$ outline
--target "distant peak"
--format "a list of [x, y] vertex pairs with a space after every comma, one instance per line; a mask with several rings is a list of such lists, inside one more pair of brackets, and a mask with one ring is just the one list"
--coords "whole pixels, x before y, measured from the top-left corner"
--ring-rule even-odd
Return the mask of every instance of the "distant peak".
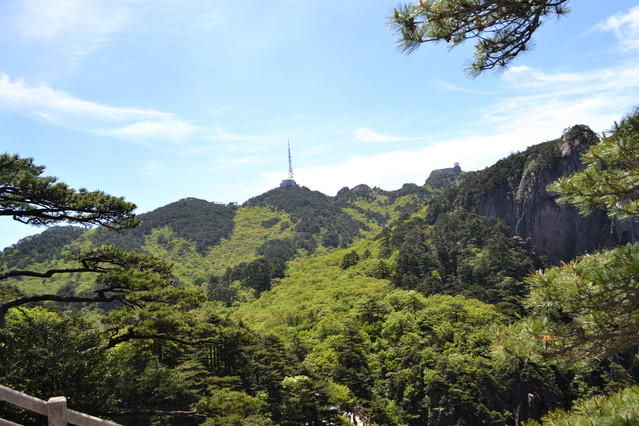
[[574, 126], [564, 129], [561, 139], [563, 143], [560, 149], [562, 157], [570, 156], [574, 152], [580, 155], [586, 149], [593, 144], [597, 143], [598, 139], [597, 135], [587, 125], [574, 125]]
[[438, 169], [433, 170], [430, 175], [437, 174], [452, 174], [462, 172], [462, 170], [458, 162], [455, 162], [453, 167]]

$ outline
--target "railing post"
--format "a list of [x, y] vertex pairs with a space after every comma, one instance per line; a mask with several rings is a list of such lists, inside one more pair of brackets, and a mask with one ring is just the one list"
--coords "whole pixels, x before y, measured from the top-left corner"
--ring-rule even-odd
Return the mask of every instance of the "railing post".
[[67, 426], [68, 422], [67, 402], [66, 397], [62, 396], [60, 397], [52, 397], [47, 401], [48, 421], [48, 426]]

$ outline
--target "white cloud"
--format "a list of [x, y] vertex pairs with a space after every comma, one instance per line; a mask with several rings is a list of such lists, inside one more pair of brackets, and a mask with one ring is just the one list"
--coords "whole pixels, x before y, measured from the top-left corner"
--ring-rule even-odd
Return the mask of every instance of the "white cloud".
[[185, 2], [170, 0], [54, 0], [22, 0], [6, 6], [5, 12], [11, 15], [0, 19], [8, 28], [4, 31], [10, 31], [27, 43], [36, 43], [46, 46], [46, 55], [57, 55], [61, 54], [74, 63], [102, 47], [118, 41], [117, 37], [130, 32], [151, 32], [173, 39], [221, 25], [225, 22], [225, 13], [220, 2], [194, 1]]
[[122, 3], [114, 2], [65, 0], [26, 0], [20, 2], [15, 9], [15, 14], [12, 18], [12, 29], [20, 35], [25, 41], [45, 44], [54, 50], [61, 51], [71, 58], [79, 58], [88, 54], [106, 43], [113, 34], [121, 30], [131, 22], [131, 14], [129, 8]]
[[[464, 170], [474, 170], [482, 168], [507, 155], [514, 150], [523, 149], [527, 146], [513, 141], [510, 133], [492, 136], [473, 136], [463, 139], [446, 140], [415, 150], [396, 151], [367, 157], [361, 156], [353, 157], [341, 164], [317, 166], [295, 169], [296, 183], [333, 196], [343, 186], [353, 187], [363, 183], [372, 187], [378, 186], [388, 190], [398, 189], [405, 183], [415, 183], [421, 185], [433, 169], [451, 167], [458, 161]], [[263, 174], [261, 181], [265, 190], [276, 187], [286, 174], [281, 172]]]
[[54, 2], [46, 0], [27, 0], [22, 2], [22, 7], [17, 13], [15, 27], [25, 39], [47, 42], [53, 39], [82, 36], [94, 39], [99, 39], [117, 30], [130, 20], [127, 10], [115, 1], [107, 3], [95, 1], [58, 0]]
[[526, 66], [514, 67], [506, 71], [502, 78], [507, 82], [513, 85], [513, 89], [534, 89], [537, 93], [542, 89], [554, 95], [576, 93], [586, 94], [591, 92], [629, 87], [636, 87], [639, 75], [639, 64], [624, 64], [624, 65], [612, 68], [603, 68], [590, 71], [576, 72], [547, 72]]
[[140, 168], [139, 170], [141, 174], [152, 176], [156, 176], [162, 174], [165, 169], [165, 164], [160, 161], [146, 161]]
[[239, 166], [248, 165], [252, 166], [259, 165], [263, 164], [264, 160], [263, 156], [249, 155], [238, 157], [216, 156], [210, 164], [206, 163], [204, 167], [201, 169], [203, 172], [210, 169], [215, 170], [227, 170], [235, 168]]
[[[475, 129], [473, 134], [457, 137], [441, 137], [436, 141], [420, 148], [385, 153], [367, 157], [352, 157], [341, 164], [299, 168], [295, 170], [296, 181], [301, 185], [332, 195], [345, 185], [351, 187], [363, 183], [388, 189], [396, 189], [409, 182], [422, 184], [432, 170], [451, 166], [458, 161], [464, 170], [477, 170], [491, 165], [512, 152], [525, 150], [529, 146], [559, 137], [565, 128], [578, 124], [587, 124], [597, 133], [607, 129], [635, 106], [639, 97], [639, 63], [592, 71], [568, 73], [558, 73], [546, 72], [525, 66], [512, 68], [503, 77], [508, 85], [507, 96], [480, 111], [476, 122], [466, 123], [464, 127]], [[387, 141], [394, 137], [376, 133], [368, 129], [358, 129], [357, 137], [371, 141]], [[282, 171], [278, 173], [268, 173], [263, 176], [265, 190], [276, 186], [286, 174]], [[433, 140], [431, 136], [417, 140]]]
[[494, 126], [520, 133], [524, 130], [539, 137], [552, 138], [562, 129], [572, 124], [586, 124], [598, 132], [610, 128], [613, 122], [629, 111], [636, 105], [639, 98], [639, 63], [628, 63], [621, 66], [581, 72], [563, 73], [545, 72], [527, 67], [516, 67], [504, 73], [504, 80], [509, 83], [514, 94], [483, 110], [482, 120]]
[[187, 137], [191, 135], [196, 131], [196, 127], [187, 123], [181, 122], [173, 118], [169, 118], [161, 121], [145, 121], [136, 123], [120, 128], [98, 132], [105, 136], [111, 136], [138, 139], [136, 138], [151, 139], [170, 140], [175, 142], [184, 141]]
[[354, 139], [358, 141], [367, 142], [375, 142], [373, 143], [387, 142], [408, 141], [414, 139], [404, 137], [400, 137], [378, 133], [368, 128], [363, 127], [356, 129], [353, 133]]
[[606, 20], [596, 26], [596, 29], [604, 31], [612, 31], [620, 41], [621, 45], [624, 50], [639, 50], [639, 6], [631, 8], [627, 13], [618, 13], [610, 17]]
[[10, 80], [8, 75], [1, 73], [0, 78], [0, 101], [2, 106], [11, 109], [25, 112], [30, 111], [35, 113], [42, 112], [58, 113], [52, 115], [79, 115], [87, 117], [98, 117], [102, 120], [112, 122], [124, 121], [133, 117], [137, 118], [146, 117], [167, 118], [170, 114], [153, 111], [130, 108], [122, 108], [105, 106], [95, 103], [74, 98], [65, 92], [55, 90], [43, 83], [35, 86], [29, 86], [25, 81], [20, 79], [14, 82]]
[[451, 83], [445, 81], [439, 80], [436, 84], [448, 90], [456, 92], [467, 93], [477, 95], [489, 95], [492, 93], [467, 89]]
[[175, 142], [182, 140], [196, 132], [196, 127], [181, 120], [173, 114], [153, 110], [125, 107], [116, 107], [108, 106], [75, 98], [67, 93], [55, 90], [45, 84], [29, 85], [22, 80], [11, 81], [8, 75], [1, 73], [0, 78], [0, 108], [36, 116], [55, 124], [99, 135], [107, 135], [136, 140], [167, 140]]

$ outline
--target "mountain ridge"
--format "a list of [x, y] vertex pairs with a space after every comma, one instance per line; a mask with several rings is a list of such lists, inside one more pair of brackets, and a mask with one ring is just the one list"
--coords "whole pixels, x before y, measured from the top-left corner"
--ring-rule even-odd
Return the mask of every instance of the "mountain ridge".
[[[318, 250], [346, 248], [359, 239], [372, 237], [398, 221], [408, 220], [413, 213], [425, 209], [428, 222], [434, 223], [440, 214], [458, 209], [500, 219], [524, 240], [529, 239], [539, 255], [545, 256], [553, 263], [567, 260], [588, 251], [639, 240], [639, 227], [636, 222], [611, 220], [601, 210], [583, 218], [573, 206], [556, 204], [556, 195], [546, 190], [547, 185], [559, 177], [583, 169], [579, 155], [599, 139], [587, 126], [579, 125], [568, 128], [560, 138], [534, 145], [522, 152], [513, 154], [480, 171], [465, 172], [458, 166], [433, 170], [423, 185], [405, 184], [400, 189], [389, 191], [361, 184], [353, 188], [343, 187], [334, 197], [300, 186], [273, 189], [250, 199], [241, 205], [226, 205], [193, 198], [185, 198], [140, 215], [141, 224], [138, 228], [121, 233], [113, 233], [99, 228], [84, 234], [76, 229], [54, 228], [25, 239], [3, 250], [0, 258], [9, 268], [24, 263], [24, 259], [56, 260], [64, 245], [85, 240], [84, 244], [96, 245], [112, 243], [129, 250], [144, 251], [149, 242], [156, 246], [167, 246], [169, 235], [150, 238], [159, 228], [168, 227], [174, 236], [194, 244], [194, 250], [205, 258], [216, 251], [229, 256], [228, 250], [220, 252], [217, 248], [224, 242], [236, 238], [236, 216], [238, 212], [254, 209], [257, 216], [264, 216], [257, 223], [266, 233], [259, 238], [289, 239], [295, 247], [308, 255]], [[257, 257], [263, 241], [252, 248], [252, 252], [239, 255], [245, 262]], [[218, 260], [213, 268], [219, 272], [233, 263]], [[251, 232], [245, 226], [242, 232]]]

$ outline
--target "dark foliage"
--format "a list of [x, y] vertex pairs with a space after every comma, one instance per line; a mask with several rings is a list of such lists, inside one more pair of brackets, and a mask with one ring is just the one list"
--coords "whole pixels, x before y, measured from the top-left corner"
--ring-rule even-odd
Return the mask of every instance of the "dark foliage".
[[[411, 201], [394, 207], [395, 211], [404, 219], [408, 218], [411, 214], [421, 208], [434, 197], [441, 194], [458, 185], [474, 173], [472, 172], [464, 172], [457, 165], [455, 168], [434, 170], [422, 187], [412, 183], [404, 184], [399, 190], [386, 191], [379, 188], [371, 188], [365, 185], [359, 185], [351, 189], [345, 187], [338, 191], [335, 200], [340, 206], [351, 208], [364, 215], [367, 219], [375, 221], [378, 225], [383, 226], [388, 223], [390, 216], [388, 212], [384, 214], [377, 211], [361, 208], [353, 203], [359, 200], [369, 203], [375, 202], [381, 206], [392, 207], [401, 197], [414, 196]], [[378, 196], [384, 197], [384, 202], [379, 200]]]
[[356, 251], [352, 250], [345, 254], [340, 265], [342, 269], [347, 269], [351, 267], [356, 265], [359, 262], [360, 258]]
[[433, 170], [425, 182], [424, 186], [428, 189], [431, 196], [437, 195], [445, 192], [450, 189], [459, 185], [475, 172], [463, 172], [460, 167], [457, 166], [449, 171], [445, 169]]
[[262, 222], [261, 225], [265, 228], [271, 228], [277, 224], [281, 221], [281, 218], [272, 218]]
[[111, 196], [100, 191], [88, 191], [84, 188], [75, 190], [60, 182], [55, 177], [41, 176], [46, 167], [33, 164], [33, 158], [21, 158], [17, 155], [4, 154], [0, 154], [0, 216], [6, 216], [28, 225], [37, 226], [47, 226], [61, 223], [78, 224], [89, 226], [97, 225], [116, 230], [128, 229], [138, 225], [138, 221], [132, 212], [136, 208], [135, 204], [125, 202], [123, 198]]
[[243, 376], [243, 383], [245, 388], [253, 394], [260, 392], [266, 392], [269, 400], [270, 410], [273, 415], [273, 420], [277, 422], [281, 421], [282, 402], [283, 396], [282, 381], [287, 375], [291, 375], [294, 371], [294, 362], [293, 358], [286, 348], [282, 341], [276, 335], [266, 335], [258, 339], [254, 339], [254, 342], [246, 348], [247, 367]]
[[351, 189], [347, 187], [340, 188], [334, 199], [340, 203], [350, 204], [358, 200], [362, 200], [371, 203], [376, 201], [378, 195], [388, 195], [389, 192], [376, 187], [372, 188], [364, 184], [360, 184]]
[[398, 198], [409, 195], [415, 195], [422, 200], [426, 200], [430, 195], [430, 190], [423, 186], [419, 186], [413, 183], [405, 183], [399, 190], [388, 191], [389, 201], [390, 203], [394, 203]]
[[218, 300], [230, 306], [236, 299], [236, 290], [232, 289], [231, 285], [236, 281], [240, 282], [243, 287], [254, 289], [258, 297], [262, 292], [270, 290], [273, 278], [283, 278], [285, 273], [286, 265], [285, 261], [280, 258], [274, 258], [260, 257], [250, 262], [242, 262], [232, 268], [228, 267], [223, 275], [219, 276], [212, 275], [207, 284], [207, 292], [209, 300]]
[[368, 400], [371, 398], [371, 376], [363, 345], [364, 341], [356, 324], [352, 322], [347, 322], [344, 330], [334, 348], [336, 357], [338, 362], [333, 373], [333, 379], [338, 383], [348, 386], [359, 399]]
[[284, 239], [275, 239], [266, 241], [264, 244], [257, 249], [256, 254], [269, 259], [278, 259], [285, 262], [293, 258], [296, 252], [295, 244], [289, 237]]
[[432, 225], [418, 217], [401, 223], [390, 233], [380, 237], [386, 239], [389, 249], [397, 250], [397, 265], [392, 277], [393, 282], [400, 287], [418, 290], [426, 294], [442, 293], [454, 295], [460, 294], [494, 304], [502, 303], [505, 310], [512, 309], [521, 314], [521, 297], [526, 293], [521, 280], [530, 272], [541, 265], [531, 246], [514, 235], [512, 230], [499, 220], [459, 211], [449, 213], [441, 214]]
[[7, 268], [12, 269], [25, 269], [35, 263], [43, 263], [60, 257], [61, 248], [71, 243], [81, 236], [86, 230], [85, 228], [66, 226], [58, 226], [47, 229], [39, 234], [27, 237], [21, 240], [17, 243], [4, 249], [0, 255], [0, 262], [4, 263]]
[[410, 3], [398, 6], [387, 23], [398, 35], [398, 47], [403, 51], [409, 53], [414, 51], [423, 43], [445, 41], [449, 49], [458, 46], [469, 40], [476, 42], [472, 61], [466, 70], [470, 76], [475, 77], [487, 70], [504, 70], [513, 59], [529, 50], [533, 43], [532, 36], [544, 22], [553, 17], [567, 13], [567, 0], [528, 0], [524, 2], [517, 0], [484, 0], [480, 2], [470, 2], [466, 0], [425, 0], [416, 4]]
[[[91, 326], [77, 314], [69, 313], [64, 320], [53, 317], [34, 317], [26, 313], [20, 321], [12, 322], [5, 328], [0, 331], [0, 373], [2, 384], [45, 400], [50, 397], [63, 395], [67, 397], [69, 407], [73, 409], [96, 414], [104, 413], [116, 406], [117, 400], [111, 391], [118, 382], [117, 372], [103, 352], [86, 351], [96, 345], [98, 337], [95, 333], [86, 333]], [[46, 418], [3, 404], [0, 408], [0, 418], [17, 421], [21, 424], [46, 424]]]
[[[330, 197], [319, 192], [300, 187], [275, 188], [274, 189], [247, 201], [245, 206], [269, 206], [276, 210], [285, 212], [292, 216], [295, 222], [293, 230], [297, 233], [297, 245], [312, 252], [320, 241], [330, 247], [347, 247], [357, 238], [361, 237], [361, 230], [368, 230], [367, 225], [351, 217]], [[323, 240], [314, 238], [323, 233], [333, 236]], [[335, 237], [339, 237], [339, 243], [335, 244]]]
[[119, 234], [110, 233], [101, 229], [97, 230], [93, 239], [95, 244], [111, 243], [129, 250], [139, 251], [144, 241], [144, 237], [149, 234], [155, 229], [167, 226], [179, 237], [195, 242], [198, 252], [203, 253], [210, 247], [217, 245], [224, 238], [228, 237], [233, 230], [234, 225], [233, 220], [237, 207], [233, 205], [226, 206], [193, 198], [186, 198], [141, 215], [139, 217], [141, 224], [138, 228]]

